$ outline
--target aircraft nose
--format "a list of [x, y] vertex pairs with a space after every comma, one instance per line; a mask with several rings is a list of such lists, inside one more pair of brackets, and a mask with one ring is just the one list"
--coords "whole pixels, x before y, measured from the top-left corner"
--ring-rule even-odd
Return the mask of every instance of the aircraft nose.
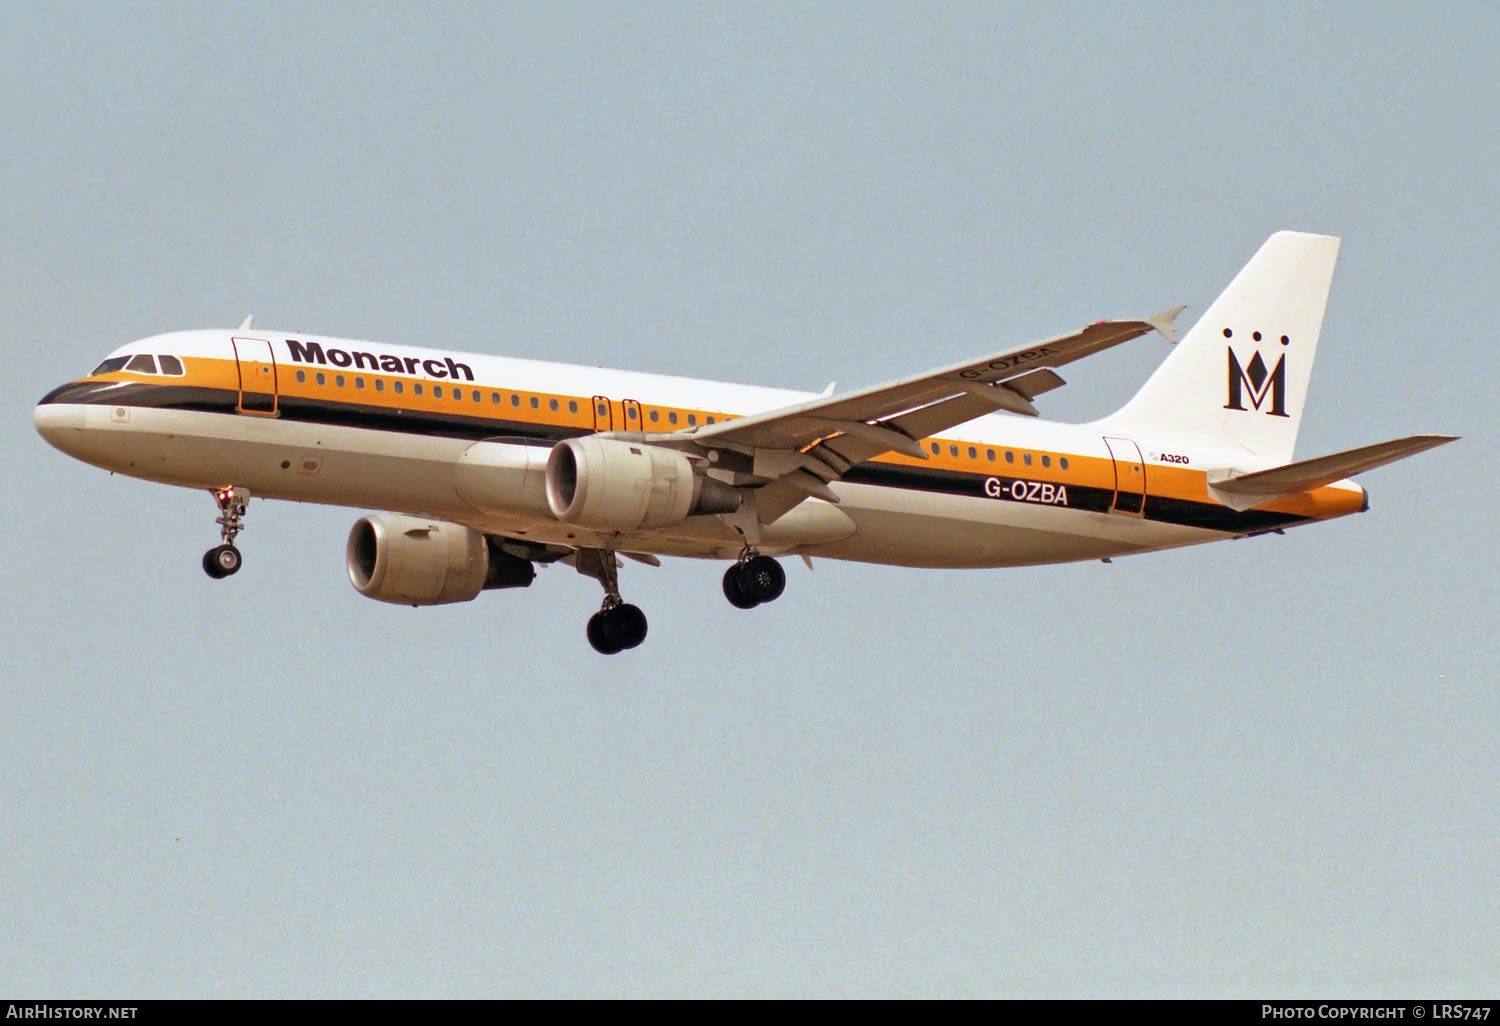
[[38, 402], [33, 413], [33, 421], [38, 434], [51, 445], [71, 455], [75, 455], [81, 443], [87, 424], [89, 406], [80, 404], [77, 400], [81, 397], [78, 384], [70, 382], [51, 391]]
[[35, 428], [41, 437], [56, 448], [67, 450], [66, 440], [68, 435], [75, 433], [82, 427], [82, 416], [76, 407], [61, 405], [51, 401], [46, 397], [35, 407], [33, 417]]

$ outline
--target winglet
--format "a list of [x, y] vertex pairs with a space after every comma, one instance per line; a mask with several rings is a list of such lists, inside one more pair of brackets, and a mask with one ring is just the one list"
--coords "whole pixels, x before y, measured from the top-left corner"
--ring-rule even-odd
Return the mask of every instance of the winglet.
[[1178, 337], [1174, 322], [1177, 316], [1185, 310], [1185, 304], [1172, 309], [1144, 319], [1144, 323], [1149, 324], [1173, 345], [1177, 343]]

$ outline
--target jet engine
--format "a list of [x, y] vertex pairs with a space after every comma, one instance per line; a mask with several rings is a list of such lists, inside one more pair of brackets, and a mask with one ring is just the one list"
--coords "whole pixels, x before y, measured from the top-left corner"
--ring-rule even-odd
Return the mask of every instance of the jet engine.
[[740, 504], [740, 493], [730, 485], [697, 473], [688, 457], [674, 450], [630, 441], [587, 437], [563, 440], [551, 450], [546, 471], [547, 502], [552, 513], [561, 520], [590, 529], [623, 532], [660, 527], [678, 523], [690, 515], [734, 512]]
[[347, 571], [354, 588], [367, 597], [396, 604], [431, 605], [473, 600], [484, 589], [529, 586], [536, 575], [531, 562], [501, 551], [494, 542], [478, 531], [457, 524], [403, 515], [385, 514], [361, 518], [352, 528], [346, 548]]

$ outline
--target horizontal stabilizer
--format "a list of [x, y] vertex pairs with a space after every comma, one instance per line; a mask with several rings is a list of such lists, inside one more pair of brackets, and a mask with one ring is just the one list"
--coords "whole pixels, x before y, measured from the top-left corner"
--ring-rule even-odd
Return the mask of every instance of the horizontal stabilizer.
[[1220, 498], [1235, 507], [1245, 506], [1244, 497], [1259, 502], [1272, 497], [1312, 490], [1455, 440], [1456, 436], [1432, 435], [1416, 435], [1256, 472], [1230, 476], [1217, 480], [1209, 476], [1210, 493], [1225, 493]]

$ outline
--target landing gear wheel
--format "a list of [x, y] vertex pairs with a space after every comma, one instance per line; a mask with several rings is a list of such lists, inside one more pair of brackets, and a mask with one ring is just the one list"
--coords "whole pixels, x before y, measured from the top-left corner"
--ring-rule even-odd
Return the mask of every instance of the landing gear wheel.
[[756, 556], [745, 565], [742, 572], [747, 585], [744, 590], [756, 597], [757, 601], [762, 603], [773, 601], [783, 593], [786, 581], [785, 572], [777, 561], [767, 556]]
[[616, 643], [607, 628], [607, 611], [601, 610], [590, 617], [587, 624], [586, 633], [591, 646], [599, 653], [607, 655], [614, 654], [620, 651], [622, 647]]
[[723, 588], [726, 598], [737, 608], [748, 609], [760, 604], [772, 601], [782, 594], [786, 584], [785, 572], [776, 560], [765, 556], [756, 556], [743, 563], [738, 563], [730, 567], [723, 577]]
[[758, 600], [746, 593], [743, 566], [736, 564], [729, 567], [723, 578], [723, 590], [726, 597], [731, 604], [740, 609], [749, 609], [758, 604]]
[[602, 654], [614, 654], [623, 650], [635, 648], [643, 642], [647, 633], [647, 621], [645, 615], [636, 605], [622, 604], [601, 610], [592, 616], [588, 622], [586, 634], [592, 647]]
[[242, 558], [238, 549], [231, 545], [225, 544], [208, 550], [203, 556], [203, 568], [211, 578], [221, 579], [237, 572], [242, 564]]
[[646, 637], [648, 626], [644, 613], [634, 604], [622, 604], [609, 611], [606, 615], [607, 632], [620, 641], [622, 649], [632, 649], [641, 644]]

